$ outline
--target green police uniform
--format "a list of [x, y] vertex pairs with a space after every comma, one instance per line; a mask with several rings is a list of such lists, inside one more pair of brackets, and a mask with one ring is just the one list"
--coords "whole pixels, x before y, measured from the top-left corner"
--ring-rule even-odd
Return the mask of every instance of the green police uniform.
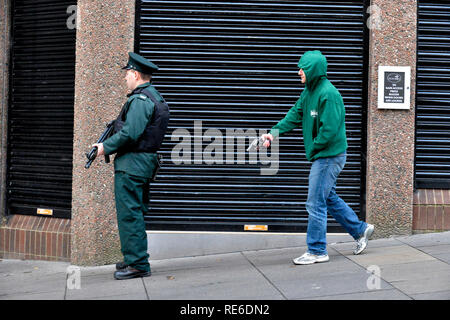
[[[115, 177], [114, 182], [118, 226], [122, 252], [125, 264], [141, 271], [150, 272], [150, 266], [148, 260], [149, 256], [147, 252], [147, 237], [143, 215], [148, 210], [146, 206], [148, 199], [148, 187], [157, 162], [156, 153], [134, 152], [127, 151], [127, 147], [133, 145], [143, 133], [154, 112], [155, 105], [146, 95], [136, 92], [145, 89], [151, 92], [153, 97], [162, 101], [163, 99], [156, 89], [148, 82], [139, 86], [129, 95], [124, 107], [127, 111], [125, 120], [122, 129], [108, 139], [103, 144], [105, 155], [117, 153], [114, 162]], [[144, 58], [133, 53], [130, 53], [129, 63], [122, 69], [131, 69], [150, 74], [158, 67]]]

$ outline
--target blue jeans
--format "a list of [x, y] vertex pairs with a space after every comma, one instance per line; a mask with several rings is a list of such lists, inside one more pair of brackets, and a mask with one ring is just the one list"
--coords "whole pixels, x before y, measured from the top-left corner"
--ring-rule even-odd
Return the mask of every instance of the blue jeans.
[[355, 213], [336, 193], [336, 181], [345, 164], [347, 156], [345, 152], [333, 157], [321, 158], [314, 161], [311, 168], [309, 178], [308, 196], [306, 206], [308, 213], [307, 240], [308, 252], [312, 254], [319, 255], [327, 254], [326, 245], [327, 212], [338, 222], [342, 225], [347, 232], [356, 240], [363, 234], [367, 226], [365, 222], [359, 220]]

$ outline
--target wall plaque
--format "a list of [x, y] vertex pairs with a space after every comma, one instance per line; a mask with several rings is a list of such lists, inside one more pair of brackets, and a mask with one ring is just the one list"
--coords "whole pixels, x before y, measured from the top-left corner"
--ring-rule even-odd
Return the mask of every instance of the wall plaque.
[[378, 109], [410, 109], [410, 92], [411, 82], [410, 78], [411, 70], [411, 66], [379, 66], [378, 79]]

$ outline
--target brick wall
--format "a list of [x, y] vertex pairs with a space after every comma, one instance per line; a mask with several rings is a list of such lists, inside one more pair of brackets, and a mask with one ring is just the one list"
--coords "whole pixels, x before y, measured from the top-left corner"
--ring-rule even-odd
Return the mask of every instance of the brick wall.
[[58, 261], [70, 261], [70, 219], [65, 219], [20, 215], [13, 215], [4, 226], [0, 227], [0, 258], [13, 259], [39, 260]]
[[414, 193], [413, 214], [413, 231], [417, 232], [436, 231], [450, 230], [450, 190], [432, 189], [419, 189]]

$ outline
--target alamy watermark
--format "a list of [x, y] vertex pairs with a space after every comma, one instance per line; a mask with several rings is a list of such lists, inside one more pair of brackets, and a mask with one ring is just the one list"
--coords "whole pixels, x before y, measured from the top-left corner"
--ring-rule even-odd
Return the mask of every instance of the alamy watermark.
[[380, 7], [376, 5], [371, 5], [367, 8], [366, 12], [370, 15], [367, 20], [366, 24], [369, 30], [370, 29], [381, 30], [382, 24], [382, 11]]
[[81, 271], [80, 267], [71, 265], [67, 267], [66, 272], [67, 278], [66, 283], [67, 289], [71, 290], [76, 289], [81, 289]]
[[[366, 22], [366, 26], [370, 29], [381, 30], [383, 25], [383, 12], [381, 8], [377, 5], [371, 5], [367, 7], [366, 11], [369, 15]], [[80, 14], [77, 5], [71, 5], [67, 7], [66, 12], [69, 16], [67, 19], [66, 24], [68, 29], [75, 29], [79, 27], [81, 19], [80, 18]], [[403, 13], [403, 18], [407, 19], [411, 19], [415, 18], [415, 13], [407, 11]]]
[[371, 265], [367, 267], [366, 272], [370, 274], [366, 282], [367, 288], [370, 290], [377, 290], [381, 289], [381, 270], [379, 266], [377, 265]]
[[259, 148], [258, 152], [245, 152], [251, 141], [267, 133], [267, 130], [244, 129], [225, 129], [225, 131], [215, 128], [209, 128], [203, 132], [203, 125], [202, 121], [198, 120], [194, 122], [194, 130], [193, 134], [189, 130], [180, 128], [174, 130], [171, 135], [171, 141], [179, 142], [173, 148], [171, 152], [171, 160], [176, 165], [186, 164], [187, 165], [193, 164], [222, 165], [226, 164], [233, 165], [251, 164], [255, 165], [259, 162], [263, 165], [269, 165], [269, 167], [260, 167], [260, 175], [276, 175], [279, 169], [279, 143], [278, 139], [274, 139], [271, 143], [270, 149], [264, 148]]
[[66, 12], [69, 16], [66, 21], [66, 25], [68, 29], [73, 30], [71, 29], [76, 29], [79, 27], [80, 23], [80, 16], [79, 12], [78, 7], [77, 5], [71, 5], [67, 7]]
[[[371, 30], [382, 30], [382, 27], [386, 25], [383, 15], [383, 11], [377, 4], [368, 6], [366, 11], [369, 15], [366, 22], [366, 26]], [[402, 11], [400, 10], [399, 14], [395, 16], [395, 19], [401, 19], [405, 20], [409, 22], [409, 21], [417, 19], [416, 12], [409, 10]], [[388, 18], [392, 20], [392, 17]]]

